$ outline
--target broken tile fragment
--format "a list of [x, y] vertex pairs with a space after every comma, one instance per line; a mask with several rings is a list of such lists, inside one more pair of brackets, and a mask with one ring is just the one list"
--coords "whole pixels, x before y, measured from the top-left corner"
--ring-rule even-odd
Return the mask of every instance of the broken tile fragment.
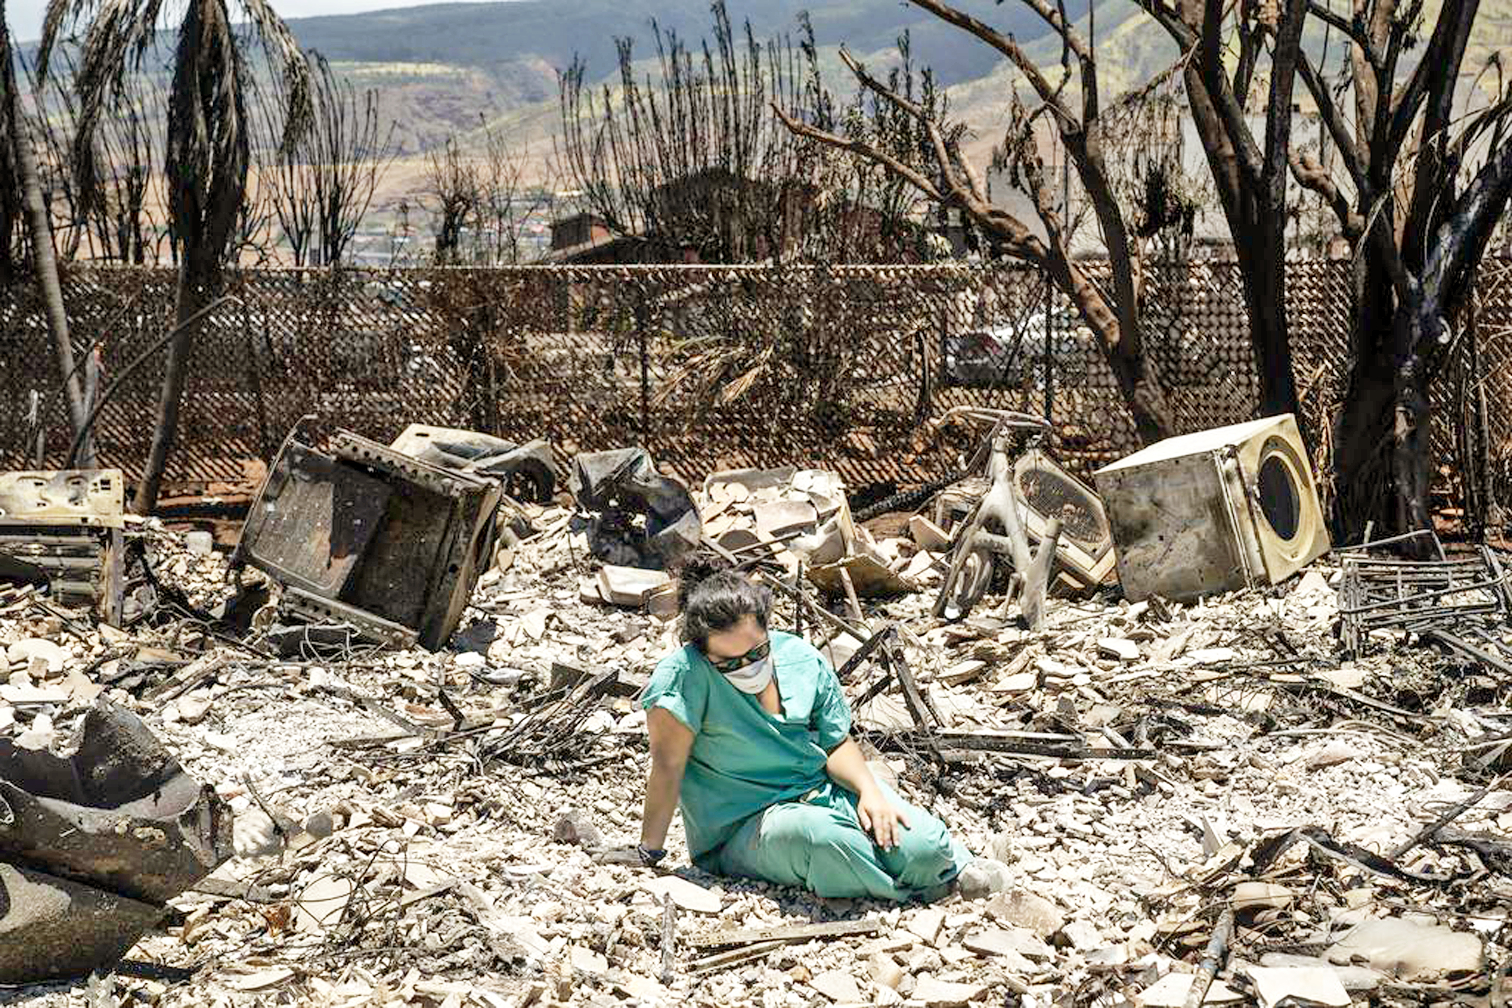
[[1044, 898], [1020, 889], [995, 895], [987, 902], [986, 911], [994, 919], [1026, 929], [1043, 938], [1048, 938], [1061, 929], [1065, 919], [1057, 907]]
[[1126, 662], [1138, 661], [1141, 657], [1141, 650], [1136, 642], [1124, 638], [1108, 637], [1098, 640], [1098, 648], [1100, 653]]
[[985, 984], [974, 984], [943, 981], [928, 976], [919, 980], [910, 996], [910, 1000], [921, 1002], [928, 1008], [963, 1008], [987, 996], [988, 988]]
[[1036, 935], [1025, 929], [1011, 926], [985, 929], [972, 932], [963, 938], [962, 944], [970, 950], [990, 955], [1000, 955], [1013, 954], [1036, 960], [1049, 960], [1053, 954], [1051, 947]]
[[934, 944], [937, 940], [943, 927], [945, 916], [943, 911], [934, 909], [924, 909], [915, 912], [905, 923], [905, 928], [928, 944]]
[[1342, 964], [1360, 962], [1379, 972], [1405, 980], [1422, 982], [1477, 971], [1481, 968], [1483, 953], [1482, 941], [1476, 935], [1436, 924], [1422, 923], [1399, 917], [1365, 920], [1347, 933], [1324, 953], [1329, 961]]
[[[1135, 1003], [1141, 1008], [1184, 1008], [1191, 990], [1194, 974], [1171, 972], [1135, 995]], [[1203, 1005], [1225, 1006], [1243, 1004], [1244, 997], [1220, 981], [1214, 980], [1202, 1001]]]
[[1248, 966], [1245, 971], [1253, 983], [1261, 1008], [1275, 1008], [1282, 1005], [1307, 1005], [1322, 1008], [1348, 1008], [1352, 1000], [1334, 971], [1328, 968], [1272, 967]]
[[809, 985], [831, 1000], [844, 1004], [857, 1004], [863, 1001], [861, 990], [855, 979], [849, 973], [831, 969], [815, 975], [808, 981]]
[[699, 913], [716, 914], [721, 911], [722, 901], [719, 895], [702, 886], [676, 875], [666, 875], [647, 880], [642, 887], [659, 898], [664, 895], [670, 895], [674, 903], [681, 909]]

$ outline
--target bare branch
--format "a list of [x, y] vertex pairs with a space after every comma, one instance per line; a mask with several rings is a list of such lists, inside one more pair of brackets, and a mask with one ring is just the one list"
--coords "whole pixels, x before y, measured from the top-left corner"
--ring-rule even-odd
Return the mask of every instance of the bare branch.
[[[913, 4], [966, 31], [991, 46], [1009, 59], [1024, 75], [1041, 99], [1055, 108], [1063, 123], [1075, 122], [1075, 117], [1059, 101], [1058, 88], [1052, 86], [1037, 65], [1028, 56], [1011, 36], [1004, 35], [983, 22], [953, 7], [934, 0], [909, 0]], [[1054, 26], [1059, 22], [1058, 15], [1039, 0], [1022, 0]], [[1063, 35], [1078, 55], [1090, 64], [1090, 54], [1075, 32], [1067, 26], [1068, 35]], [[1071, 40], [1073, 35], [1079, 40], [1075, 44]]]
[[1200, 41], [1197, 34], [1182, 20], [1179, 11], [1158, 0], [1135, 0], [1136, 4], [1163, 28], [1184, 52], [1190, 53]]
[[907, 181], [933, 200], [945, 202], [947, 196], [921, 173], [888, 154], [860, 140], [842, 136], [799, 122], [774, 103], [771, 108], [782, 123], [795, 134], [840, 149], [856, 154], [885, 167]]
[[1327, 7], [1326, 4], [1311, 0], [1308, 5], [1308, 13], [1338, 30], [1352, 41], [1366, 50], [1373, 63], [1376, 59], [1373, 50], [1373, 43], [1370, 37], [1359, 23], [1345, 18]]
[[1433, 95], [1436, 105], [1446, 113], [1445, 101], [1452, 101], [1457, 75], [1445, 75], [1445, 66], [1458, 67], [1463, 57], [1478, 4], [1461, 0], [1451, 0], [1442, 6], [1434, 31], [1411, 76], [1392, 97], [1390, 134], [1391, 142], [1399, 146], [1406, 138], [1424, 100]]
[[1440, 237], [1424, 268], [1423, 287], [1444, 305], [1445, 314], [1461, 301], [1475, 267], [1480, 261], [1498, 220], [1504, 212], [1512, 195], [1512, 144], [1504, 144], [1482, 167], [1445, 220]]
[[1351, 242], [1362, 233], [1363, 223], [1353, 211], [1347, 198], [1339, 188], [1329, 171], [1315, 158], [1307, 154], [1294, 151], [1289, 160], [1292, 175], [1300, 185], [1322, 197], [1338, 219], [1341, 231]]
[[1293, 95], [1307, 5], [1307, 0], [1284, 0], [1284, 10], [1278, 26], [1272, 53], [1272, 69], [1265, 135], [1264, 161], [1261, 172], [1261, 182], [1270, 189], [1270, 195], [1277, 204], [1284, 204], [1285, 194], [1286, 161], [1290, 147], [1293, 116]]
[[959, 206], [971, 213], [993, 232], [993, 236], [1007, 254], [1038, 264], [1044, 264], [1048, 254], [1044, 244], [1018, 219], [996, 207], [983, 206], [968, 188], [960, 186], [942, 189], [913, 167], [861, 140], [842, 136], [809, 125], [795, 119], [774, 103], [772, 108], [779, 120], [795, 134], [838, 149], [847, 151], [884, 167], [909, 183], [929, 198], [942, 204]]
[[1305, 51], [1300, 51], [1297, 57], [1296, 69], [1313, 100], [1326, 127], [1349, 173], [1357, 192], [1367, 193], [1369, 189], [1363, 153], [1352, 130], [1348, 126], [1321, 76], [1313, 66]]

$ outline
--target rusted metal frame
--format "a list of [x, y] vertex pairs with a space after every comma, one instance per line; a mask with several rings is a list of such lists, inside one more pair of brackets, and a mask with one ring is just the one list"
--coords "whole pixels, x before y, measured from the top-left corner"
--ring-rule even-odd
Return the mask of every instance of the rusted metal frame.
[[1436, 627], [1444, 620], [1496, 615], [1502, 611], [1498, 605], [1486, 604], [1464, 607], [1431, 607], [1373, 616], [1367, 629], [1396, 629], [1411, 632], [1419, 632]]
[[940, 761], [940, 749], [935, 737], [942, 719], [928, 694], [916, 681], [906, 657], [903, 643], [895, 625], [888, 625], [869, 638], [841, 669], [841, 681], [853, 673], [867, 660], [874, 660], [885, 673], [856, 700], [857, 708], [869, 702], [895, 683], [919, 735], [919, 743], [936, 761]]
[[854, 702], [853, 707], [858, 708], [862, 707], [883, 693], [894, 684], [895, 680], [891, 672], [887, 672], [869, 686]]
[[882, 748], [912, 751], [933, 745], [940, 752], [968, 752], [1034, 756], [1080, 761], [1101, 759], [1122, 760], [1152, 759], [1159, 754], [1150, 748], [1122, 747], [1100, 749], [1087, 746], [1083, 740], [1073, 737], [1073, 744], [1039, 741], [1003, 735], [945, 731], [921, 731], [916, 729], [887, 731], [876, 733]]
[[1395, 862], [1419, 845], [1430, 841], [1442, 829], [1482, 800], [1508, 777], [1509, 773], [1504, 773], [1480, 788], [1465, 799], [1448, 808], [1445, 812], [1423, 827], [1410, 838], [1389, 852], [1387, 856]]
[[896, 677], [911, 715], [921, 730], [934, 732], [942, 720], [927, 692], [918, 685], [906, 658], [901, 640], [894, 628], [889, 640], [884, 645], [891, 670]]
[[1434, 531], [1430, 529], [1418, 529], [1409, 532], [1377, 540], [1370, 540], [1350, 546], [1342, 546], [1333, 548], [1335, 553], [1349, 553], [1372, 549], [1417, 539], [1425, 536], [1430, 537], [1442, 561], [1447, 558], [1441, 542]]
[[419, 631], [384, 619], [358, 607], [333, 599], [322, 597], [285, 584], [280, 602], [281, 608], [308, 621], [315, 622], [330, 620], [350, 624], [357, 636], [383, 646], [399, 649], [417, 646]]
[[686, 972], [693, 977], [719, 969], [730, 967], [762, 958], [786, 944], [782, 941], [773, 940], [717, 953], [688, 963]]
[[[582, 694], [569, 704], [564, 701], [562, 710], [528, 718], [497, 743], [489, 747], [494, 756], [508, 750], [515, 756], [546, 756], [557, 749], [571, 736], [572, 729], [586, 717], [590, 707], [607, 695], [618, 677], [618, 671], [612, 669], [597, 675], [580, 687]], [[536, 730], [543, 725], [549, 725], [557, 736], [556, 744], [539, 744], [535, 738]], [[520, 740], [527, 740], [527, 744], [513, 750], [503, 748]]]
[[889, 625], [871, 636], [857, 651], [850, 656], [837, 672], [837, 676], [841, 682], [845, 682], [858, 671], [862, 664], [869, 660], [881, 647], [888, 636], [896, 632], [893, 626]]
[[[809, 612], [859, 640], [868, 640], [872, 635], [865, 629], [857, 626], [831, 613], [821, 605], [809, 605]], [[807, 602], [801, 589], [788, 585], [780, 578], [764, 572], [758, 572], [763, 582], [784, 594], [796, 602]], [[704, 541], [706, 545], [713, 541], [705, 537]], [[734, 559], [734, 555], [724, 551], [730, 557]]]
[[1449, 595], [1483, 591], [1489, 591], [1495, 594], [1500, 604], [1502, 583], [1501, 579], [1491, 579], [1464, 585], [1457, 585], [1425, 592], [1421, 592], [1366, 604], [1362, 606], [1353, 606], [1339, 611], [1349, 615], [1359, 615], [1376, 611], [1403, 607], [1419, 601], [1427, 601]]
[[1508, 612], [1512, 612], [1512, 586], [1509, 582], [1495, 551], [1489, 545], [1481, 544], [1480, 553], [1485, 564], [1492, 572], [1500, 584], [1500, 593], [1504, 607]]

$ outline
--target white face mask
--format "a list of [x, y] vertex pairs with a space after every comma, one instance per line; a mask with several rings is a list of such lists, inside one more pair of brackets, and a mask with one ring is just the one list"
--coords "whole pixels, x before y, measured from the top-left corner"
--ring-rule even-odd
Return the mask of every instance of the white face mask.
[[721, 673], [734, 687], [744, 693], [754, 695], [760, 694], [773, 679], [772, 655], [734, 671]]

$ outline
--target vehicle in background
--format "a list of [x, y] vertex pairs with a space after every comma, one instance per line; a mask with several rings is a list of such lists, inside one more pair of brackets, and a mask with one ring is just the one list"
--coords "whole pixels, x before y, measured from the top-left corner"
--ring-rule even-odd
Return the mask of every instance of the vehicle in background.
[[955, 386], [1020, 388], [1029, 383], [1038, 389], [1044, 386], [1047, 343], [1049, 347], [1052, 382], [1083, 380], [1099, 351], [1095, 335], [1077, 316], [1067, 311], [1044, 312], [1034, 311], [1015, 322], [946, 334], [943, 343], [943, 379], [946, 384]]

